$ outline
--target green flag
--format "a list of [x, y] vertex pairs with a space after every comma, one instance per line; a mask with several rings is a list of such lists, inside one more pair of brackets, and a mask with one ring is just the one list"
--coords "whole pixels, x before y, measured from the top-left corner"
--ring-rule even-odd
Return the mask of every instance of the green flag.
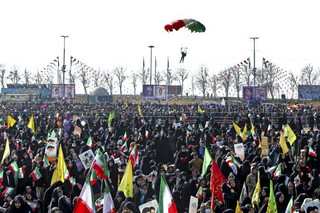
[[267, 213], [277, 213], [277, 209], [276, 202], [274, 194], [273, 183], [271, 179], [270, 182], [270, 194], [268, 202], [267, 211]]
[[206, 173], [208, 167], [211, 163], [212, 162], [212, 158], [207, 148], [205, 147], [204, 161], [203, 162], [202, 168], [202, 172], [201, 176], [203, 177]]

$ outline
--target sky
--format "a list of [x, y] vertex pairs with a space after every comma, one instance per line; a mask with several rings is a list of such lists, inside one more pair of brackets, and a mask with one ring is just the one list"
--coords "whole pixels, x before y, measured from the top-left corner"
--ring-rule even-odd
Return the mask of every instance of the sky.
[[[132, 72], [139, 72], [144, 57], [147, 69], [150, 65], [150, 50], [149, 45], [154, 45], [153, 54], [157, 61], [157, 70], [165, 72], [169, 57], [170, 67], [173, 71], [179, 68], [184, 68], [190, 71], [190, 76], [195, 75], [201, 65], [207, 66], [211, 75], [236, 64], [250, 57], [253, 63], [253, 42], [249, 37], [256, 36], [260, 38], [256, 42], [256, 67], [261, 67], [263, 57], [280, 67], [298, 74], [304, 66], [311, 63], [317, 70], [320, 66], [320, 33], [319, 26], [320, 14], [318, 10], [320, 2], [316, 0], [303, 1], [291, 0], [271, 0], [267, 1], [253, 0], [229, 0], [221, 1], [205, 0], [201, 1], [179, 0], [172, 1], [166, 0], [157, 1], [149, 0], [119, 0], [115, 1], [99, 0], [57, 0], [53, 1], [37, 0], [13, 0], [0, 2], [1, 11], [0, 16], [2, 30], [0, 37], [0, 63], [9, 69], [14, 66], [22, 70], [26, 68], [33, 73], [45, 67], [58, 56], [62, 59], [63, 51], [63, 39], [59, 36], [64, 35], [70, 36], [66, 40], [66, 62], [73, 56], [94, 69], [111, 70], [118, 66], [124, 66], [128, 75]], [[165, 25], [176, 19], [192, 18], [198, 20], [206, 26], [206, 33], [192, 33], [186, 29], [168, 33], [164, 29]], [[183, 64], [179, 64], [181, 47], [188, 47], [188, 53]], [[130, 93], [131, 89], [130, 82], [127, 82], [124, 93]], [[80, 93], [84, 90], [79, 86], [76, 92]], [[190, 90], [189, 83], [185, 91]]]

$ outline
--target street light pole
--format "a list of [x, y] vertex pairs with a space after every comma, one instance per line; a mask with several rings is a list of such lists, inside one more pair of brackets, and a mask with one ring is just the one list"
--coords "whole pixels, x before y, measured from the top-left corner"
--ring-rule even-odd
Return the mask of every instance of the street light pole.
[[256, 73], [255, 58], [255, 40], [260, 38], [258, 37], [250, 37], [250, 39], [253, 39], [253, 49], [254, 47], [253, 51], [253, 55], [254, 53], [253, 58], [253, 68], [254, 82], [254, 87], [255, 89], [256, 77]]
[[149, 47], [151, 51], [150, 54], [150, 86], [152, 83], [152, 48], [154, 48], [153, 44], [152, 46], [151, 44]]
[[65, 74], [66, 70], [65, 59], [65, 39], [69, 37], [70, 36], [66, 36], [62, 35], [61, 37], [63, 37], [64, 41], [63, 57], [63, 63], [62, 67], [63, 77], [63, 97], [65, 94]]

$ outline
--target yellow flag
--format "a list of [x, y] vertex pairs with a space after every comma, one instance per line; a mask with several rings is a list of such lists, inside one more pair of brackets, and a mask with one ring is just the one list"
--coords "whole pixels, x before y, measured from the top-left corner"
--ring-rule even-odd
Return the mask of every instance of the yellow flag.
[[67, 169], [63, 153], [62, 148], [60, 143], [59, 150], [58, 161], [57, 170], [57, 174], [58, 180], [62, 181], [63, 183], [65, 180], [65, 173]]
[[289, 150], [287, 145], [285, 141], [285, 139], [282, 132], [280, 132], [280, 138], [279, 143], [282, 149], [283, 154], [287, 153]]
[[255, 202], [257, 206], [259, 206], [260, 200], [260, 194], [261, 190], [260, 181], [260, 173], [258, 170], [258, 180], [256, 184], [254, 192], [252, 196], [252, 205], [253, 207]]
[[245, 140], [246, 139], [247, 125], [248, 124], [245, 124], [242, 134], [242, 140]]
[[7, 109], [6, 108], [3, 104], [2, 107], [3, 109]]
[[28, 121], [27, 127], [31, 129], [33, 133], [35, 133], [35, 129], [34, 120], [33, 114], [30, 118], [29, 123]]
[[58, 177], [58, 172], [56, 171], [58, 171], [56, 167], [53, 172], [53, 173], [50, 186], [59, 180]]
[[132, 170], [132, 165], [130, 160], [129, 160], [125, 170], [125, 172], [122, 179], [120, 184], [118, 188], [119, 191], [123, 191], [126, 197], [133, 197], [133, 187]]
[[138, 112], [141, 118], [142, 117], [143, 117], [141, 110], [140, 105], [138, 105]]
[[5, 148], [3, 155], [3, 157], [1, 163], [2, 164], [6, 158], [10, 155], [10, 151], [9, 140], [7, 137]]
[[126, 101], [125, 107], [128, 108], [129, 108], [128, 105], [128, 103]]
[[243, 212], [240, 207], [239, 201], [237, 201], [237, 205], [236, 208], [235, 213], [243, 213]]
[[238, 135], [241, 136], [240, 131], [240, 127], [234, 122], [233, 121], [233, 126]]
[[204, 111], [204, 109], [203, 111], [199, 105], [198, 106], [198, 111], [199, 113], [203, 113]]
[[251, 123], [252, 124], [251, 127], [251, 132], [252, 136], [257, 135], [255, 133], [255, 129], [253, 124]]
[[295, 134], [289, 125], [288, 123], [286, 127], [285, 135], [287, 138], [291, 146], [293, 144], [296, 139], [296, 135]]
[[8, 126], [9, 128], [13, 126], [15, 126], [13, 125], [17, 122], [16, 121], [12, 116], [8, 115]]

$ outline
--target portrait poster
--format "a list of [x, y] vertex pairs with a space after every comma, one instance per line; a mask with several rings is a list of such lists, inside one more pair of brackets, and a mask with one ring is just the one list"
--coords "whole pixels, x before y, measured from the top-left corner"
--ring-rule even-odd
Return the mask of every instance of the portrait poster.
[[155, 99], [158, 100], [166, 100], [166, 86], [155, 86]]
[[149, 99], [153, 99], [154, 97], [154, 85], [143, 85], [143, 98]]
[[62, 98], [63, 96], [63, 85], [52, 85], [51, 88], [51, 98]]
[[261, 142], [261, 146], [262, 156], [268, 156], [269, 154], [269, 148], [268, 141], [268, 137], [263, 136]]
[[189, 211], [189, 213], [197, 213], [198, 204], [198, 200], [200, 200], [196, 197], [192, 196], [190, 196]]
[[57, 138], [53, 137], [49, 137], [47, 140], [46, 149], [45, 148], [45, 153], [47, 157], [48, 161], [52, 161], [57, 157], [58, 147], [58, 142]]
[[155, 213], [159, 212], [158, 210], [159, 206], [157, 200], [154, 200], [150, 201], [139, 206], [139, 209], [141, 213]]
[[243, 143], [237, 143], [239, 144], [234, 144], [234, 148], [236, 155], [242, 160], [240, 161], [244, 161], [245, 157], [245, 155]]
[[79, 157], [85, 169], [86, 169], [90, 168], [94, 159], [94, 154], [92, 150], [90, 149], [86, 151], [80, 154], [79, 153]]
[[75, 97], [75, 85], [66, 85], [65, 88], [65, 92], [64, 97], [67, 99], [74, 99]]

